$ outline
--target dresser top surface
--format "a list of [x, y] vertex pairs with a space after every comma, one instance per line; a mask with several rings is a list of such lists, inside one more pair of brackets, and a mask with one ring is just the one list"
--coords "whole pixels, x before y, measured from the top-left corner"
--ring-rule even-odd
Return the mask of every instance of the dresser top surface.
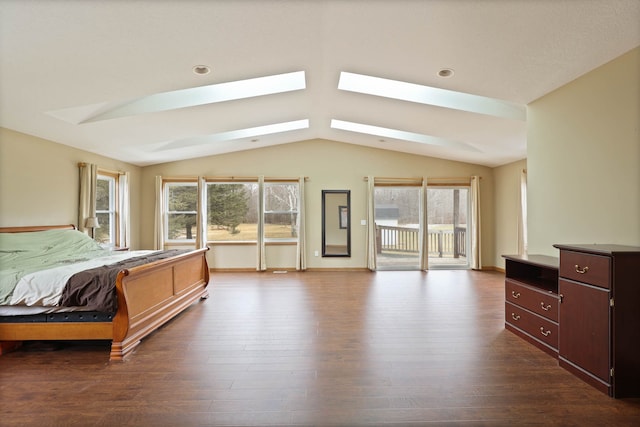
[[554, 244], [553, 246], [561, 250], [567, 250], [590, 253], [593, 254], [609, 255], [622, 254], [640, 254], [640, 247], [612, 244]]
[[543, 255], [531, 254], [527, 254], [523, 255], [502, 255], [503, 258], [514, 261], [526, 264], [534, 265], [547, 268], [556, 269], [557, 271], [559, 264], [559, 259], [555, 257]]

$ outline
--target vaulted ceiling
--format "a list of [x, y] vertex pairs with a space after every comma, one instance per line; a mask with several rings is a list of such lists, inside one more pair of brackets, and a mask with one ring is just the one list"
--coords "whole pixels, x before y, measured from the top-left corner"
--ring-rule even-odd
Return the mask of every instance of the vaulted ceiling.
[[[0, 126], [141, 166], [318, 138], [486, 165], [496, 166], [526, 157], [526, 104], [640, 45], [640, 0], [486, 0], [288, 1], [278, 0], [228, 1], [182, 0], [100, 1], [0, 0]], [[291, 77], [292, 86], [282, 86]]]

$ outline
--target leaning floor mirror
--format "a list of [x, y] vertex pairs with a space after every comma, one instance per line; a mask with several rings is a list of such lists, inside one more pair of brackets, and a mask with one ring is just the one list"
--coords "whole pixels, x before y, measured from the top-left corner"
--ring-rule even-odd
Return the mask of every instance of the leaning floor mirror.
[[322, 257], [351, 257], [350, 214], [350, 190], [322, 190]]

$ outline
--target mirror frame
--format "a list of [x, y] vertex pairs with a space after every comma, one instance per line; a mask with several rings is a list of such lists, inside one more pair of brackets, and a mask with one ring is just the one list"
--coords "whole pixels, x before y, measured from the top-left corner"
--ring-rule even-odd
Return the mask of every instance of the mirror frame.
[[[322, 190], [322, 213], [322, 257], [351, 257], [351, 219], [350, 196], [350, 190]], [[346, 251], [345, 253], [327, 253], [326, 238], [326, 196], [331, 194], [342, 194], [346, 196], [346, 225], [344, 228], [341, 222], [342, 216], [339, 217], [340, 224], [339, 225], [340, 229], [345, 229], [347, 234]], [[345, 205], [339, 205], [340, 209]], [[336, 213], [340, 215], [340, 211]]]

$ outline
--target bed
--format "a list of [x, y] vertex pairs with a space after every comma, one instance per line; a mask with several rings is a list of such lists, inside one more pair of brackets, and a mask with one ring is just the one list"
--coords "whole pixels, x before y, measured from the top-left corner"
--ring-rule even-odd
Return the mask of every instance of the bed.
[[[179, 314], [195, 302], [208, 297], [209, 270], [206, 259], [206, 248], [184, 251], [134, 251], [130, 254], [102, 249], [89, 237], [75, 229], [73, 225], [1, 227], [0, 266], [0, 343], [22, 341], [111, 340], [110, 361], [122, 360], [135, 349], [142, 339]], [[115, 260], [106, 277], [86, 279], [88, 272], [99, 271], [103, 267], [90, 267], [101, 263], [99, 250], [103, 250], [106, 257]], [[58, 239], [42, 249], [29, 250], [22, 241], [39, 242], [52, 236], [73, 240], [73, 244], [57, 245]], [[53, 283], [62, 278], [71, 282], [70, 276], [83, 278], [93, 286], [89, 291], [69, 290], [69, 283]], [[51, 280], [52, 287], [46, 295], [31, 296], [24, 290]], [[68, 259], [52, 261], [26, 256], [38, 252], [57, 253]], [[79, 260], [75, 252], [66, 253], [67, 248], [72, 252], [79, 246], [87, 247], [91, 254]], [[64, 270], [53, 279], [39, 275]], [[14, 272], [25, 260], [28, 267], [19, 273]], [[113, 278], [106, 292], [103, 287], [105, 278]], [[102, 300], [96, 300], [92, 295], [98, 293], [107, 294]], [[15, 285], [7, 285], [13, 279], [19, 279]], [[73, 271], [82, 267], [81, 271]], [[148, 256], [148, 261], [142, 259]]]

